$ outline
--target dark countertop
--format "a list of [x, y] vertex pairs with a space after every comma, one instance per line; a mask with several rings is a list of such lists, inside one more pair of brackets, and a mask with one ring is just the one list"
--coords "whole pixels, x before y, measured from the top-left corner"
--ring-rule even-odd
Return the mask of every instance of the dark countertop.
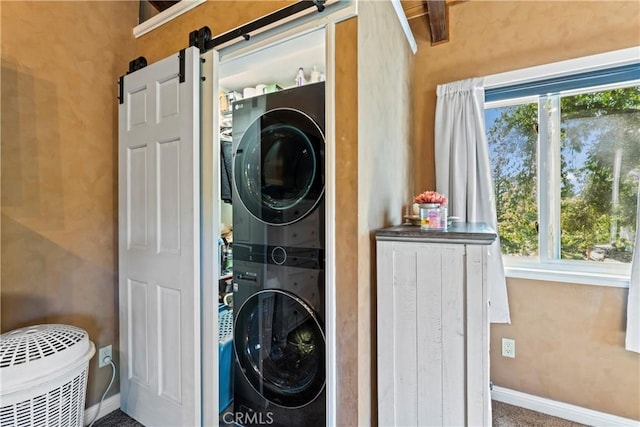
[[376, 231], [376, 241], [399, 241], [433, 243], [470, 244], [489, 245], [494, 241], [497, 235], [493, 228], [484, 223], [454, 223], [446, 231], [442, 230], [421, 230], [420, 226], [406, 224], [380, 229]]

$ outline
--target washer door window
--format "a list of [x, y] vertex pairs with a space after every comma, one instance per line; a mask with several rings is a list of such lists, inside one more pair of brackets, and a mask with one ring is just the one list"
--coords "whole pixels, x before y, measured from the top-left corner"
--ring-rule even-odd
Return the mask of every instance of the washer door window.
[[253, 295], [240, 307], [234, 327], [234, 346], [238, 362], [242, 373], [254, 389], [267, 400], [282, 407], [295, 408], [304, 406], [314, 401], [324, 388], [325, 382], [325, 339], [323, 331], [311, 309], [299, 298], [279, 290], [264, 290]]
[[308, 116], [296, 110], [288, 109], [274, 109], [261, 116], [248, 127], [241, 139], [235, 152], [234, 178], [238, 195], [242, 203], [253, 216], [266, 223], [274, 225], [286, 225], [300, 220], [313, 210], [322, 196], [324, 189], [324, 137], [318, 125]]

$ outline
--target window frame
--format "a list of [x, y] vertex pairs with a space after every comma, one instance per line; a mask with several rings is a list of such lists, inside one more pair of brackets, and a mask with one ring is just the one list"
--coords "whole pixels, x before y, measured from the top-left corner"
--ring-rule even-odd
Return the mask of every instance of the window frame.
[[[537, 95], [487, 102], [483, 108], [488, 109], [533, 102], [538, 104], [539, 129], [538, 146], [537, 194], [538, 218], [540, 232], [538, 242], [538, 256], [536, 260], [515, 256], [503, 255], [506, 277], [592, 285], [621, 287], [629, 287], [631, 264], [596, 264], [585, 261], [560, 259], [560, 168], [555, 166], [560, 163], [561, 153], [559, 128], [549, 127], [549, 116], [554, 115], [553, 119], [560, 123], [560, 97], [627, 86], [629, 82], [601, 85], [596, 88], [580, 88], [541, 96]], [[485, 90], [510, 86], [545, 79], [566, 76], [624, 65], [640, 63], [640, 46], [581, 58], [533, 67], [485, 77]], [[549, 230], [550, 238], [543, 237], [542, 230]], [[540, 196], [552, 194], [552, 199]], [[543, 133], [550, 138], [539, 138]], [[539, 179], [547, 175], [549, 179]]]

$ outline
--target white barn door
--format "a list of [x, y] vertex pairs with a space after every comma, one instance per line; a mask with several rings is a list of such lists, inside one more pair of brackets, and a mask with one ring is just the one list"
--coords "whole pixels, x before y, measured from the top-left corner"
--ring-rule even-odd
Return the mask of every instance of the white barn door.
[[123, 86], [123, 102], [119, 107], [119, 290], [121, 409], [146, 426], [195, 426], [201, 423], [200, 265], [199, 104], [199, 51], [193, 47], [125, 76]]

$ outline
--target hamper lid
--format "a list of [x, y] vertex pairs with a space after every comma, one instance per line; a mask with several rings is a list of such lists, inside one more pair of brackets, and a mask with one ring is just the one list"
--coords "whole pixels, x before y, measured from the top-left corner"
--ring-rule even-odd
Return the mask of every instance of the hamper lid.
[[3, 393], [16, 386], [31, 382], [68, 368], [77, 366], [79, 362], [86, 363], [94, 354], [95, 348], [89, 339], [86, 331], [75, 326], [56, 324], [44, 324], [17, 329], [0, 335], [0, 379], [2, 383]]

